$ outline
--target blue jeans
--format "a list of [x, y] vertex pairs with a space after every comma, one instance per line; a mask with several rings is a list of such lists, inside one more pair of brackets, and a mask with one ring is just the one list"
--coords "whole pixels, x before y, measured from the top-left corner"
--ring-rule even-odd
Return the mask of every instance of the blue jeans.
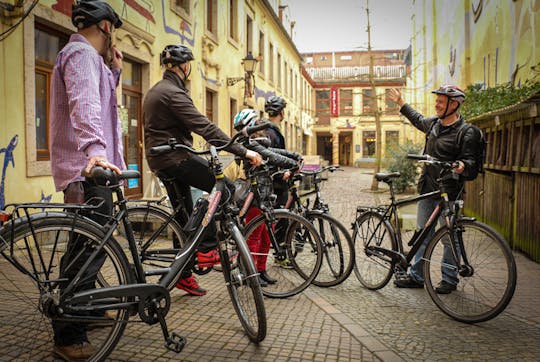
[[[443, 240], [444, 247], [441, 270], [442, 274], [442, 279], [450, 284], [457, 285], [459, 280], [456, 268], [445, 268], [444, 265], [455, 265], [449, 240], [446, 236]], [[416, 281], [420, 283], [424, 283], [423, 268], [423, 260], [422, 260], [426, 246], [432, 238], [436, 229], [434, 227], [428, 234], [415, 255], [415, 259], [410, 269], [410, 276]], [[432, 198], [428, 199], [425, 199], [418, 202], [417, 219], [417, 228], [423, 228], [439, 202], [439, 198]], [[443, 218], [439, 216], [439, 225], [441, 225], [445, 222]], [[454, 204], [451, 201], [451, 206]]]

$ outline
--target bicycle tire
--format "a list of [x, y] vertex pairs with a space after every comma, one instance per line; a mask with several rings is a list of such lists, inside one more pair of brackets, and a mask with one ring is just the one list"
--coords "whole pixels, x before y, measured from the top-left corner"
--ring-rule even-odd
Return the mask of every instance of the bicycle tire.
[[[81, 240], [76, 238], [83, 237], [87, 240], [85, 244], [89, 249], [94, 248], [105, 236], [99, 225], [90, 220], [68, 214], [47, 212], [31, 216], [31, 228], [25, 218], [9, 224], [0, 230], [0, 275], [2, 279], [0, 286], [0, 304], [5, 307], [0, 315], [0, 330], [1, 340], [0, 345], [3, 355], [18, 360], [43, 360], [49, 358], [54, 344], [52, 321], [56, 323], [73, 321], [73, 317], [64, 315], [53, 317], [46, 315], [44, 311], [53, 307], [51, 298], [60, 282], [59, 276], [62, 258], [66, 253], [68, 240]], [[85, 329], [88, 339], [96, 349], [95, 354], [88, 359], [94, 361], [104, 360], [114, 349], [122, 335], [129, 316], [128, 309], [114, 310], [115, 318], [107, 319], [103, 314], [95, 320], [78, 321], [79, 327]], [[107, 281], [109, 286], [117, 286], [131, 283], [131, 275], [127, 260], [118, 244], [111, 238], [103, 247], [103, 262], [98, 270]], [[79, 256], [70, 255], [72, 259], [87, 260], [79, 254]], [[89, 279], [82, 277], [79, 284], [88, 283]], [[100, 283], [95, 283], [96, 289], [100, 288]], [[83, 288], [75, 284], [75, 290]], [[64, 263], [63, 268], [71, 268]]]
[[[220, 253], [222, 268], [228, 291], [235, 311], [248, 337], [252, 342], [259, 343], [266, 337], [267, 325], [265, 308], [263, 296], [256, 269], [246, 242], [237, 225], [230, 225], [230, 235], [232, 242], [225, 240], [221, 242]], [[235, 254], [238, 253], [235, 261], [231, 262], [230, 256]]]
[[[151, 205], [141, 205], [133, 206], [129, 205], [127, 217], [131, 224], [136, 242], [138, 246], [140, 260], [144, 271], [150, 274], [152, 270], [168, 268], [174, 261], [177, 253], [171, 241], [175, 238], [182, 247], [187, 240], [182, 228], [175, 219], [170, 219], [170, 213], [158, 207]], [[147, 275], [146, 279], [148, 283], [158, 283], [162, 275]], [[125, 248], [126, 254], [129, 254], [129, 248], [127, 240], [125, 238], [120, 244]], [[172, 280], [170, 284], [165, 287], [170, 291], [176, 286], [176, 280]], [[125, 237], [125, 232], [122, 225], [119, 228], [121, 235]]]
[[286, 298], [298, 294], [307, 288], [319, 272], [322, 262], [322, 246], [319, 235], [314, 227], [308, 220], [301, 216], [284, 209], [273, 210], [274, 221], [270, 230], [266, 226], [266, 219], [264, 213], [254, 218], [245, 226], [244, 235], [246, 240], [252, 237], [257, 237], [257, 230], [261, 230], [269, 236], [271, 232], [275, 238], [274, 228], [279, 221], [286, 226], [282, 252], [290, 264], [285, 266], [278, 252], [271, 248], [268, 253], [261, 253], [253, 254], [254, 257], [266, 258], [267, 273], [278, 281], [274, 284], [270, 284], [262, 288], [263, 295], [272, 298]]
[[387, 255], [372, 248], [375, 247], [397, 251], [397, 245], [391, 224], [386, 220], [384, 220], [382, 215], [372, 211], [368, 211], [360, 215], [355, 221], [353, 228], [353, 240], [355, 247], [355, 264], [354, 271], [356, 276], [362, 285], [368, 289], [375, 290], [382, 288], [389, 282], [393, 274], [395, 262]]
[[353, 270], [355, 261], [354, 245], [350, 234], [345, 226], [335, 218], [330, 215], [315, 211], [308, 211], [304, 216], [313, 223], [321, 239], [323, 247], [323, 261], [320, 271], [311, 284], [321, 287], [330, 287], [339, 285], [349, 277]]
[[434, 283], [442, 280], [442, 272], [451, 270], [456, 268], [448, 259], [443, 263], [442, 258], [444, 244], [448, 243], [449, 233], [448, 227], [444, 226], [438, 230], [427, 246], [424, 256], [424, 272], [425, 286], [431, 298], [438, 308], [449, 316], [461, 322], [468, 323], [474, 323], [486, 321], [495, 317], [503, 311], [511, 300], [515, 290], [517, 275], [515, 261], [508, 243], [494, 230], [485, 224], [471, 220], [459, 220], [455, 228], [461, 233], [467, 258], [473, 269], [472, 276], [465, 276], [460, 273], [457, 289], [448, 294], [437, 294]]

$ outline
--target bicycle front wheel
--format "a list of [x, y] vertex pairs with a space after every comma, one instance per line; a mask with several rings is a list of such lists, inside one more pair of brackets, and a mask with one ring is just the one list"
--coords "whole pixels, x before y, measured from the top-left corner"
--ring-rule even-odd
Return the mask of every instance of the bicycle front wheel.
[[256, 343], [261, 342], [266, 336], [266, 315], [263, 296], [256, 269], [251, 255], [244, 238], [240, 231], [236, 225], [231, 225], [229, 234], [233, 240], [221, 242], [220, 253], [224, 275], [231, 300], [240, 321], [250, 340]]
[[[0, 304], [2, 308], [0, 315], [0, 351], [11, 360], [43, 360], [50, 359], [54, 343], [61, 344], [54, 339], [68, 341], [73, 338], [86, 339], [95, 347], [95, 353], [87, 359], [96, 361], [105, 359], [115, 347], [123, 332], [129, 316], [128, 309], [92, 310], [69, 315], [60, 311], [55, 308], [55, 301], [59, 296], [58, 292], [82, 264], [103, 239], [103, 233], [99, 226], [68, 214], [49, 213], [32, 216], [31, 225], [25, 221], [5, 225], [4, 229], [0, 229], [0, 280]], [[117, 243], [111, 239], [105, 245], [93, 264], [94, 270], [84, 274], [74, 289], [78, 291], [104, 287], [96, 278], [97, 272], [109, 287], [130, 284], [131, 276], [126, 258]]]
[[376, 290], [384, 287], [389, 281], [393, 274], [394, 262], [390, 256], [384, 253], [385, 250], [397, 251], [397, 246], [391, 224], [379, 214], [375, 212], [365, 212], [356, 219], [353, 228], [353, 240], [355, 247], [355, 274], [363, 286], [372, 290]]
[[[261, 250], [251, 251], [258, 271], [267, 270], [268, 274], [278, 281], [262, 288], [265, 296], [275, 298], [285, 298], [298, 294], [307, 288], [317, 275], [321, 267], [322, 259], [322, 244], [316, 229], [308, 220], [287, 210], [280, 209], [273, 211], [273, 221], [266, 220], [265, 214], [258, 215], [246, 225], [244, 235], [249, 245], [265, 241], [267, 246]], [[273, 237], [276, 242], [278, 249], [270, 248], [270, 241]]]
[[[511, 250], [506, 242], [496, 231], [484, 224], [473, 220], [460, 220], [456, 226], [456, 238], [462, 238], [464, 249], [457, 252], [466, 256], [470, 266], [462, 266], [458, 268], [451, 250], [449, 230], [446, 226], [438, 230], [426, 248], [424, 256], [424, 275], [426, 288], [434, 303], [445, 313], [456, 320], [467, 323], [473, 323], [485, 321], [493, 318], [504, 310], [512, 298], [516, 284], [516, 266]], [[437, 284], [443, 280], [455, 285], [457, 281], [456, 289], [447, 294], [436, 293]]]
[[306, 216], [313, 224], [317, 230], [322, 242], [323, 250], [323, 260], [320, 271], [312, 283], [317, 286], [324, 287], [329, 287], [338, 285], [348, 278], [353, 269], [355, 258], [353, 241], [348, 231], [344, 225], [332, 216], [315, 211], [313, 212], [308, 212]]

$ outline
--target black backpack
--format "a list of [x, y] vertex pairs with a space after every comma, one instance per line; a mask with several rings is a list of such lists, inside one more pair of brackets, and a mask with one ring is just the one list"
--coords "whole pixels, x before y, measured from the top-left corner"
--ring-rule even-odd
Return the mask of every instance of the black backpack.
[[[476, 166], [477, 164], [477, 170], [466, 177], [462, 175], [463, 179], [469, 181], [476, 179], [479, 173], [484, 173], [484, 165], [486, 158], [487, 141], [484, 134], [480, 128], [473, 124], [463, 122], [457, 133], [456, 138], [456, 142], [461, 149], [464, 134], [472, 127], [478, 135], [479, 133], [479, 140], [478, 151], [475, 156]], [[427, 144], [427, 139], [433, 128], [437, 122], [433, 121], [426, 135], [426, 146]], [[425, 154], [425, 148], [424, 151]]]

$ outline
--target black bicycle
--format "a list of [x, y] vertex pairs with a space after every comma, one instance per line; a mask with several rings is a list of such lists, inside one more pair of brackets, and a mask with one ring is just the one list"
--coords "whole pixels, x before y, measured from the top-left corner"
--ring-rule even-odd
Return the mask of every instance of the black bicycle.
[[[437, 229], [433, 237], [428, 241], [423, 258], [424, 285], [434, 303], [445, 313], [456, 320], [467, 323], [482, 322], [493, 318], [504, 310], [512, 298], [516, 285], [516, 264], [508, 244], [494, 229], [472, 218], [463, 216], [462, 212], [463, 200], [450, 202], [444, 188], [443, 179], [452, 176], [452, 163], [439, 161], [427, 155], [409, 155], [409, 158], [439, 166], [441, 170], [438, 182], [441, 190], [396, 201], [392, 180], [400, 176], [399, 173], [376, 173], [377, 180], [387, 183], [390, 188], [390, 205], [374, 207], [358, 206], [356, 219], [353, 225], [353, 239], [355, 243], [356, 253], [355, 273], [359, 280], [366, 288], [375, 290], [384, 287], [394, 274], [398, 279], [404, 276], [416, 252], [425, 241], [430, 230], [436, 228], [437, 221], [441, 215], [445, 223]], [[397, 208], [429, 198], [439, 198], [440, 202], [433, 212], [424, 228], [415, 231], [409, 241], [403, 237]], [[457, 289], [449, 294], [438, 294], [435, 289], [444, 274], [450, 274], [459, 277]], [[411, 247], [408, 252], [404, 252], [404, 241]]]
[[[321, 195], [320, 184], [326, 180], [322, 175], [326, 172], [333, 172], [340, 170], [339, 166], [332, 165], [323, 167], [315, 171], [302, 171], [289, 179], [289, 197], [286, 208], [300, 214], [313, 223], [317, 230], [322, 242], [324, 261], [318, 274], [311, 284], [323, 287], [329, 287], [338, 285], [348, 278], [353, 269], [355, 260], [354, 243], [346, 227], [338, 220], [330, 215], [329, 205], [324, 202]], [[300, 192], [298, 187], [300, 182], [311, 188], [305, 192]], [[310, 196], [315, 196], [311, 203]]]
[[[110, 354], [118, 342], [131, 315], [138, 314], [141, 320], [150, 325], [159, 323], [168, 349], [179, 353], [187, 341], [176, 333], [169, 333], [165, 319], [170, 306], [169, 287], [174, 284], [193, 256], [201, 240], [201, 236], [211, 221], [215, 219], [218, 224], [218, 239], [222, 270], [233, 306], [250, 340], [260, 342], [266, 337], [266, 316], [261, 289], [249, 250], [233, 214], [228, 211], [233, 207], [231, 189], [223, 177], [217, 150], [224, 148], [235, 141], [234, 137], [228, 144], [217, 148], [212, 146], [209, 151], [197, 151], [174, 143], [156, 148], [156, 152], [168, 152], [178, 148], [200, 154], [210, 154], [209, 166], [216, 176], [216, 184], [208, 199], [199, 199], [190, 218], [191, 228], [186, 230], [187, 240], [168, 266], [154, 269], [144, 268], [139, 258], [140, 254], [128, 216], [129, 212], [120, 185], [121, 180], [139, 177], [139, 172], [127, 170], [121, 175], [96, 167], [86, 180], [113, 189], [117, 199], [114, 214], [105, 225], [100, 225], [80, 214], [95, 212], [96, 205], [44, 204], [29, 204], [11, 205], [10, 219], [0, 227], [0, 276], [0, 302], [3, 308], [0, 318], [0, 347], [4, 356], [18, 360], [43, 360], [50, 357], [53, 342], [52, 323], [69, 323], [86, 329], [88, 339], [96, 349], [90, 360], [103, 360]], [[130, 262], [119, 242], [127, 243], [131, 258]], [[147, 276], [158, 275], [158, 283], [147, 283]], [[121, 223], [125, 234], [125, 240], [115, 238], [124, 238], [121, 233], [115, 233]], [[247, 129], [245, 135], [260, 130], [263, 126]], [[233, 260], [228, 257], [233, 254], [239, 255]]]
[[323, 246], [318, 232], [309, 220], [298, 214], [286, 209], [274, 209], [276, 196], [273, 192], [273, 182], [274, 170], [264, 167], [247, 169], [246, 175], [252, 184], [250, 190], [241, 208], [239, 216], [243, 218], [251, 205], [255, 203], [261, 211], [260, 215], [253, 218], [245, 225], [243, 230], [246, 240], [267, 243], [265, 250], [252, 251], [253, 258], [259, 258], [258, 262], [266, 265], [266, 270], [271, 277], [276, 279], [276, 283], [269, 283], [263, 289], [263, 294], [268, 297], [277, 298], [285, 298], [298, 294], [307, 288], [317, 276], [321, 267], [323, 255]]

